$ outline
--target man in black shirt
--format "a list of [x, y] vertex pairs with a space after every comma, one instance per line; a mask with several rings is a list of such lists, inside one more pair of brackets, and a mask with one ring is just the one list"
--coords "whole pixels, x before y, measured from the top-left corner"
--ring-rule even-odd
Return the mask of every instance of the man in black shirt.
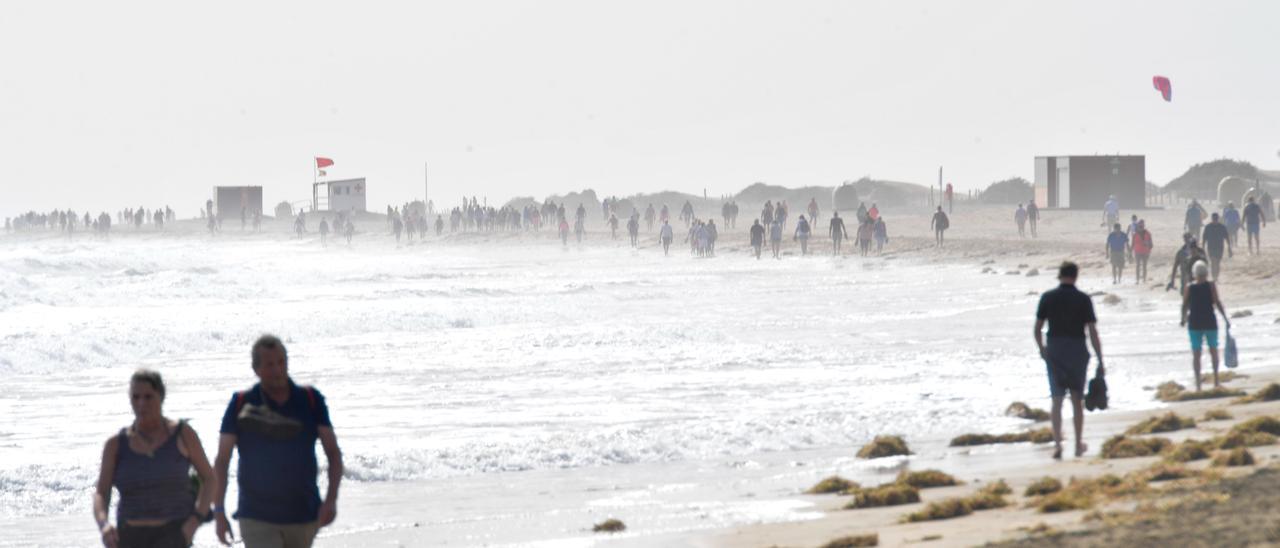
[[1225, 225], [1220, 222], [1218, 213], [1212, 213], [1211, 222], [1204, 227], [1201, 241], [1210, 260], [1210, 264], [1213, 280], [1218, 282], [1221, 261], [1225, 250], [1230, 256], [1234, 256], [1230, 240], [1230, 235]]
[[[1085, 340], [1086, 329], [1098, 363], [1096, 376], [1102, 376], [1105, 370], [1091, 297], [1075, 288], [1079, 267], [1072, 262], [1064, 262], [1059, 269], [1060, 286], [1043, 294], [1040, 300], [1036, 315], [1034, 339], [1046, 364], [1052, 400], [1051, 418], [1055, 441], [1054, 459], [1060, 459], [1062, 454], [1062, 406], [1065, 395], [1069, 390], [1073, 409], [1073, 417], [1076, 445], [1075, 456], [1082, 456], [1088, 449], [1082, 438], [1084, 418], [1083, 401], [1089, 355]], [[1042, 332], [1047, 321], [1048, 327], [1047, 341]]]
[[761, 252], [765, 234], [765, 229], [760, 223], [759, 219], [756, 219], [750, 229], [750, 243], [753, 249], [755, 255], [758, 260], [760, 259]]

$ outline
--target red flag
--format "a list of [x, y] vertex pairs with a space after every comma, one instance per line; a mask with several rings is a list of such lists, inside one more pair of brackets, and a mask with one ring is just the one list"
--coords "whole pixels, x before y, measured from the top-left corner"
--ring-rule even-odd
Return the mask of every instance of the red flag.
[[315, 159], [317, 168], [322, 168], [331, 166], [335, 163], [331, 159], [322, 157], [316, 157]]

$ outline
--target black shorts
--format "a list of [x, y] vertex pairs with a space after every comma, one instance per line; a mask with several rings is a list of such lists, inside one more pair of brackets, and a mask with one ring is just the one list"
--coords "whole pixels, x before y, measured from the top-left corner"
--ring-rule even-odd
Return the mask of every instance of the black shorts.
[[1049, 337], [1046, 344], [1046, 364], [1051, 393], [1051, 397], [1063, 397], [1068, 390], [1083, 397], [1087, 376], [1087, 369], [1090, 355], [1084, 338], [1064, 337]]

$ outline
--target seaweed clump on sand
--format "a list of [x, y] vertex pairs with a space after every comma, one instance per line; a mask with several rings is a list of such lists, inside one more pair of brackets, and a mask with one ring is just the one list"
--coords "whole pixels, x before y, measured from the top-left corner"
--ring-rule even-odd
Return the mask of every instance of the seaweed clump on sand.
[[1246, 404], [1280, 400], [1280, 385], [1273, 383], [1269, 383], [1264, 387], [1253, 393], [1239, 399], [1236, 403]]
[[1141, 472], [1143, 478], [1148, 482], [1156, 482], [1177, 480], [1195, 476], [1197, 472], [1188, 469], [1180, 465], [1174, 464], [1161, 463]]
[[1042, 496], [1054, 493], [1060, 491], [1063, 487], [1060, 481], [1055, 478], [1046, 476], [1035, 481], [1024, 490], [1024, 496], [1030, 497], [1035, 496]]
[[896, 436], [876, 436], [874, 440], [861, 448], [857, 454], [857, 458], [870, 459], [893, 456], [903, 456], [912, 454], [903, 438]]
[[1211, 421], [1230, 420], [1234, 418], [1231, 413], [1224, 409], [1212, 409], [1207, 411], [1206, 411], [1202, 420], [1207, 421]]
[[1053, 434], [1051, 428], [1043, 428], [1025, 432], [1001, 434], [996, 435], [972, 433], [963, 435], [953, 438], [950, 442], [950, 446], [957, 447], [1027, 442], [1040, 444], [1053, 442]]
[[1186, 440], [1175, 446], [1169, 451], [1165, 457], [1167, 461], [1182, 463], [1206, 459], [1210, 457], [1210, 452], [1214, 447], [1215, 443], [1207, 441]]
[[1236, 425], [1232, 428], [1231, 433], [1239, 433], [1243, 434], [1258, 433], [1265, 433], [1277, 436], [1280, 436], [1280, 420], [1270, 416], [1259, 416], [1240, 423]]
[[821, 548], [855, 548], [874, 547], [879, 545], [879, 539], [876, 533], [871, 534], [853, 535], [837, 538], [830, 541], [822, 545]]
[[1115, 499], [1140, 492], [1146, 489], [1146, 482], [1136, 477], [1121, 478], [1112, 474], [1108, 474], [1092, 479], [1073, 479], [1061, 490], [1041, 498], [1034, 505], [1041, 513], [1051, 513], [1092, 508], [1099, 499]]
[[1018, 418], [1030, 420], [1037, 422], [1045, 422], [1050, 420], [1050, 413], [1042, 409], [1033, 408], [1022, 402], [1013, 402], [1005, 409], [1005, 415]]
[[1165, 402], [1177, 402], [1243, 396], [1245, 391], [1218, 387], [1197, 391], [1187, 391], [1183, 385], [1172, 381], [1168, 381], [1157, 386], [1156, 391], [1156, 399]]
[[1239, 447], [1254, 447], [1274, 445], [1280, 438], [1272, 434], [1265, 432], [1250, 432], [1246, 433], [1238, 432], [1232, 432], [1219, 437], [1214, 440], [1217, 449], [1233, 449]]
[[919, 511], [911, 513], [904, 517], [904, 522], [916, 522], [951, 519], [972, 514], [974, 510], [968, 500], [963, 498], [950, 498], [939, 501], [931, 502]]
[[1156, 455], [1170, 448], [1172, 444], [1167, 438], [1130, 438], [1123, 435], [1117, 435], [1105, 441], [1101, 451], [1102, 457], [1107, 459], [1143, 457]]
[[904, 484], [919, 489], [923, 489], [958, 485], [959, 483], [954, 477], [938, 470], [932, 469], [927, 470], [910, 472], [906, 471], [901, 472], [897, 478], [895, 483]]
[[611, 518], [593, 526], [593, 532], [603, 532], [612, 533], [621, 532], [626, 530], [626, 526], [621, 520]]
[[1179, 416], [1175, 413], [1169, 412], [1162, 415], [1150, 417], [1130, 427], [1124, 432], [1129, 435], [1135, 435], [1170, 432], [1185, 429], [1193, 428], [1197, 425], [1193, 418]]
[[909, 485], [891, 483], [868, 489], [860, 489], [853, 492], [853, 498], [843, 507], [847, 510], [901, 505], [915, 503], [921, 500], [917, 489]]
[[949, 519], [968, 515], [978, 511], [1007, 507], [1008, 503], [1003, 497], [1011, 491], [1003, 480], [1002, 480], [984, 487], [974, 494], [967, 497], [956, 497], [928, 503], [922, 510], [906, 515], [901, 520], [905, 522], [917, 522]]
[[1252, 453], [1247, 448], [1239, 447], [1234, 449], [1220, 453], [1214, 457], [1212, 462], [1213, 466], [1226, 467], [1251, 466], [1256, 462]]
[[805, 492], [807, 494], [819, 494], [846, 493], [860, 488], [861, 486], [857, 483], [839, 476], [830, 476], [820, 481]]

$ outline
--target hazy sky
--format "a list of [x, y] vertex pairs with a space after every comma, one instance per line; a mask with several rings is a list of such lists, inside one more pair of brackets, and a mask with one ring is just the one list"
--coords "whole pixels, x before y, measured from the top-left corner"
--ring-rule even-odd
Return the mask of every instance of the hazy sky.
[[[1223, 157], [1243, 158], [1265, 168], [1280, 168], [1280, 2], [955, 2], [539, 1], [499, 2], [24, 2], [7, 4], [0, 25], [0, 168], [5, 173], [3, 214], [57, 207], [108, 209], [169, 204], [185, 216], [195, 214], [215, 185], [264, 185], [267, 202], [309, 200], [312, 156], [333, 157], [332, 177], [368, 177], [372, 210], [422, 196], [424, 161], [431, 164], [431, 196], [439, 205], [473, 193], [496, 201], [590, 187], [609, 195], [668, 189], [717, 195], [760, 181], [790, 186], [835, 183], [864, 176], [929, 183], [944, 165], [947, 180], [966, 191], [1015, 174], [1031, 179], [1035, 154], [1135, 153], [1147, 155], [1148, 178], [1162, 185], [1194, 162]], [[1172, 78], [1175, 100], [1165, 104], [1150, 83], [1156, 73]]]

